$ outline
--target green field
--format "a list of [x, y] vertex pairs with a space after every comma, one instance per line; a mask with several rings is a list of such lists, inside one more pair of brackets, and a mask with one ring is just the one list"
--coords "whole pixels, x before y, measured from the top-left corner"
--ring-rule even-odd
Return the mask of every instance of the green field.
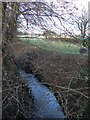
[[60, 42], [59, 40], [59, 42], [47, 40], [46, 39], [34, 38], [20, 38], [21, 41], [29, 45], [32, 45], [43, 49], [56, 52], [66, 54], [81, 54], [79, 53], [80, 45], [76, 45], [68, 42]]

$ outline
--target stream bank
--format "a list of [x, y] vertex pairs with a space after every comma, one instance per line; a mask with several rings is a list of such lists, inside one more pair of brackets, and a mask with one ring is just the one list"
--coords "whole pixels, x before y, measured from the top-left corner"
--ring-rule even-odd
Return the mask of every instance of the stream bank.
[[[53, 92], [57, 98], [57, 99], [59, 102], [61, 101], [63, 105], [65, 113], [67, 113], [67, 116], [70, 117], [76, 117], [77, 115], [77, 111], [82, 110], [84, 104], [82, 103], [86, 103], [86, 98], [84, 97], [81, 98], [79, 102], [81, 103], [81, 105], [79, 104], [77, 104], [77, 100], [79, 99], [81, 95], [73, 91], [70, 91], [68, 92], [68, 89], [67, 89], [70, 82], [70, 88], [73, 89], [83, 88], [86, 86], [86, 82], [85, 81], [80, 75], [80, 73], [81, 69], [86, 67], [87, 65], [87, 58], [84, 56], [67, 55], [61, 54], [55, 54], [55, 56], [54, 57], [54, 53], [49, 51], [39, 49], [35, 47], [21, 43], [16, 45], [17, 47], [15, 54], [16, 54], [17, 64], [18, 62], [19, 66], [22, 70], [29, 72], [28, 73], [32, 72], [34, 75], [38, 77], [39, 81], [40, 81], [48, 87], [49, 87], [52, 92], [53, 90]], [[68, 94], [68, 102], [66, 105], [67, 95]], [[87, 95], [87, 91], [85, 89], [86, 93]], [[69, 112], [71, 110], [72, 110], [70, 114]], [[72, 80], [71, 84], [70, 81], [70, 80]], [[75, 114], [71, 114], [71, 113], [75, 112], [73, 113]], [[62, 96], [59, 95], [62, 94]], [[75, 104], [75, 108], [74, 106]], [[82, 105], [82, 107], [80, 106]]]
[[24, 79], [25, 77], [26, 82], [27, 80], [28, 86], [29, 88], [33, 97], [33, 102], [34, 100], [32, 110], [33, 118], [65, 118], [64, 112], [62, 110], [61, 104], [60, 106], [54, 95], [47, 87], [40, 82], [38, 80], [33, 74], [27, 73], [23, 71], [21, 71], [20, 74]]

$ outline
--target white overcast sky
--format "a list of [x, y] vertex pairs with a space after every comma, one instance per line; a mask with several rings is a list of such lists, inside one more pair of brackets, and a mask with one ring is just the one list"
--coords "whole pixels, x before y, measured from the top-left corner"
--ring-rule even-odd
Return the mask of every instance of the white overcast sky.
[[78, 6], [82, 6], [81, 5], [86, 7], [87, 10], [88, 6], [88, 3], [90, 0], [77, 0], [77, 2]]
[[81, 11], [81, 10], [84, 6], [87, 11], [88, 9], [88, 3], [90, 0], [77, 0], [76, 4], [80, 11]]
[[[86, 10], [88, 7], [88, 3], [90, 0], [73, 0], [76, 1], [78, 7], [85, 6]], [[30, 0], [33, 1], [42, 1], [43, 2], [44, 1], [49, 2], [53, 2], [62, 1], [60, 0]], [[71, 0], [66, 0], [69, 1]]]
[[[88, 3], [90, 0], [74, 0], [77, 8], [78, 8], [79, 11], [77, 12], [80, 13], [82, 8], [85, 7], [86, 10], [88, 10]], [[35, 1], [42, 2], [40, 1], [45, 2], [43, 1], [48, 2], [52, 2], [57, 3], [57, 1], [62, 1], [60, 0], [32, 0], [30, 1]], [[30, 34], [32, 31], [36, 33], [37, 33], [37, 29], [34, 28], [33, 30], [31, 29], [29, 29]], [[40, 32], [39, 28], [38, 27], [38, 32]], [[71, 0], [66, 0], [69, 1], [73, 1]], [[24, 24], [25, 24], [25, 23], [24, 22]], [[57, 30], [57, 32], [58, 32], [58, 31]]]

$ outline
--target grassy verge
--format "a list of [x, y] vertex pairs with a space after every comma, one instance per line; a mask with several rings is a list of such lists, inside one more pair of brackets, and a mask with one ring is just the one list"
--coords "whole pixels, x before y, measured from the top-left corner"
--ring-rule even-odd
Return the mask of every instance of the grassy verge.
[[52, 51], [65, 54], [74, 54], [79, 55], [80, 53], [79, 52], [80, 46], [78, 45], [72, 44], [68, 42], [62, 42], [58, 41], [60, 42], [45, 40], [46, 39], [32, 38], [21, 38], [21, 42], [22, 41], [27, 44], [30, 45], [32, 45], [46, 50], [51, 51]]
[[[85, 113], [85, 110], [87, 106], [88, 96], [87, 74], [87, 69], [83, 69], [87, 67], [87, 56], [82, 56], [78, 54], [66, 54], [66, 52], [65, 51], [61, 53], [61, 51], [57, 52], [53, 49], [53, 47], [52, 46], [50, 50], [47, 49], [48, 44], [45, 43], [46, 47], [42, 47], [45, 41], [41, 42], [42, 40], [37, 43], [37, 40], [31, 40], [32, 42], [31, 44], [29, 40], [27, 43], [26, 39], [24, 42], [20, 42], [16, 43], [13, 45], [16, 50], [15, 53], [17, 57], [20, 61], [24, 61], [22, 63], [23, 68], [29, 72], [30, 72], [30, 69], [35, 75], [39, 75], [39, 77], [42, 81], [42, 83], [48, 86], [54, 92], [57, 97], [58, 101], [60, 101], [68, 118], [81, 118], [87, 118], [87, 112]], [[51, 43], [49, 40], [47, 43]], [[70, 46], [71, 50], [72, 52], [72, 48]], [[63, 47], [64, 49], [64, 45], [65, 45], [64, 43]], [[55, 55], [54, 53], [53, 51], [55, 51]], [[24, 43], [26, 42], [27, 44]], [[54, 46], [55, 47], [56, 43]], [[32, 62], [32, 67], [31, 65]], [[84, 112], [85, 114], [83, 114]]]

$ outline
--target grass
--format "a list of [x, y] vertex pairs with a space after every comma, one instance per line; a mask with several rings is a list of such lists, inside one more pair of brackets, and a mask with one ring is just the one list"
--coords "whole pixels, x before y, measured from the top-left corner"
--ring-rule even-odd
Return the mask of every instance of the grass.
[[80, 54], [79, 51], [80, 47], [81, 46], [77, 45], [67, 42], [60, 42], [59, 40], [59, 42], [47, 40], [46, 39], [32, 38], [20, 38], [20, 40], [29, 45], [32, 45], [46, 50], [51, 51], [52, 51], [65, 54], [74, 54], [79, 55]]
[[[14, 43], [13, 46], [16, 51], [14, 51], [17, 57], [17, 59], [21, 65], [23, 69], [28, 71], [28, 72], [32, 71], [35, 75], [39, 75], [39, 79], [43, 82], [41, 83], [48, 85], [50, 89], [51, 90], [55, 93], [57, 94], [57, 100], [61, 102], [67, 117], [74, 118], [78, 117], [82, 118], [87, 116], [87, 110], [85, 114], [85, 110], [87, 105], [88, 96], [87, 77], [87, 57], [79, 55], [78, 50], [79, 52], [79, 45], [76, 45], [64, 42], [59, 42], [42, 39], [38, 39], [34, 38], [30, 39], [26, 38], [21, 39], [22, 42]], [[54, 52], [51, 51], [58, 51], [60, 54], [57, 54], [56, 53], [54, 57]], [[77, 56], [72, 54], [78, 54]], [[32, 58], [32, 60], [30, 59], [28, 58]], [[64, 53], [65, 54], [62, 54], [60, 53]], [[70, 53], [72, 53], [71, 54], [67, 54]], [[84, 113], [85, 115], [82, 114]], [[60, 95], [61, 93], [61, 97]]]

